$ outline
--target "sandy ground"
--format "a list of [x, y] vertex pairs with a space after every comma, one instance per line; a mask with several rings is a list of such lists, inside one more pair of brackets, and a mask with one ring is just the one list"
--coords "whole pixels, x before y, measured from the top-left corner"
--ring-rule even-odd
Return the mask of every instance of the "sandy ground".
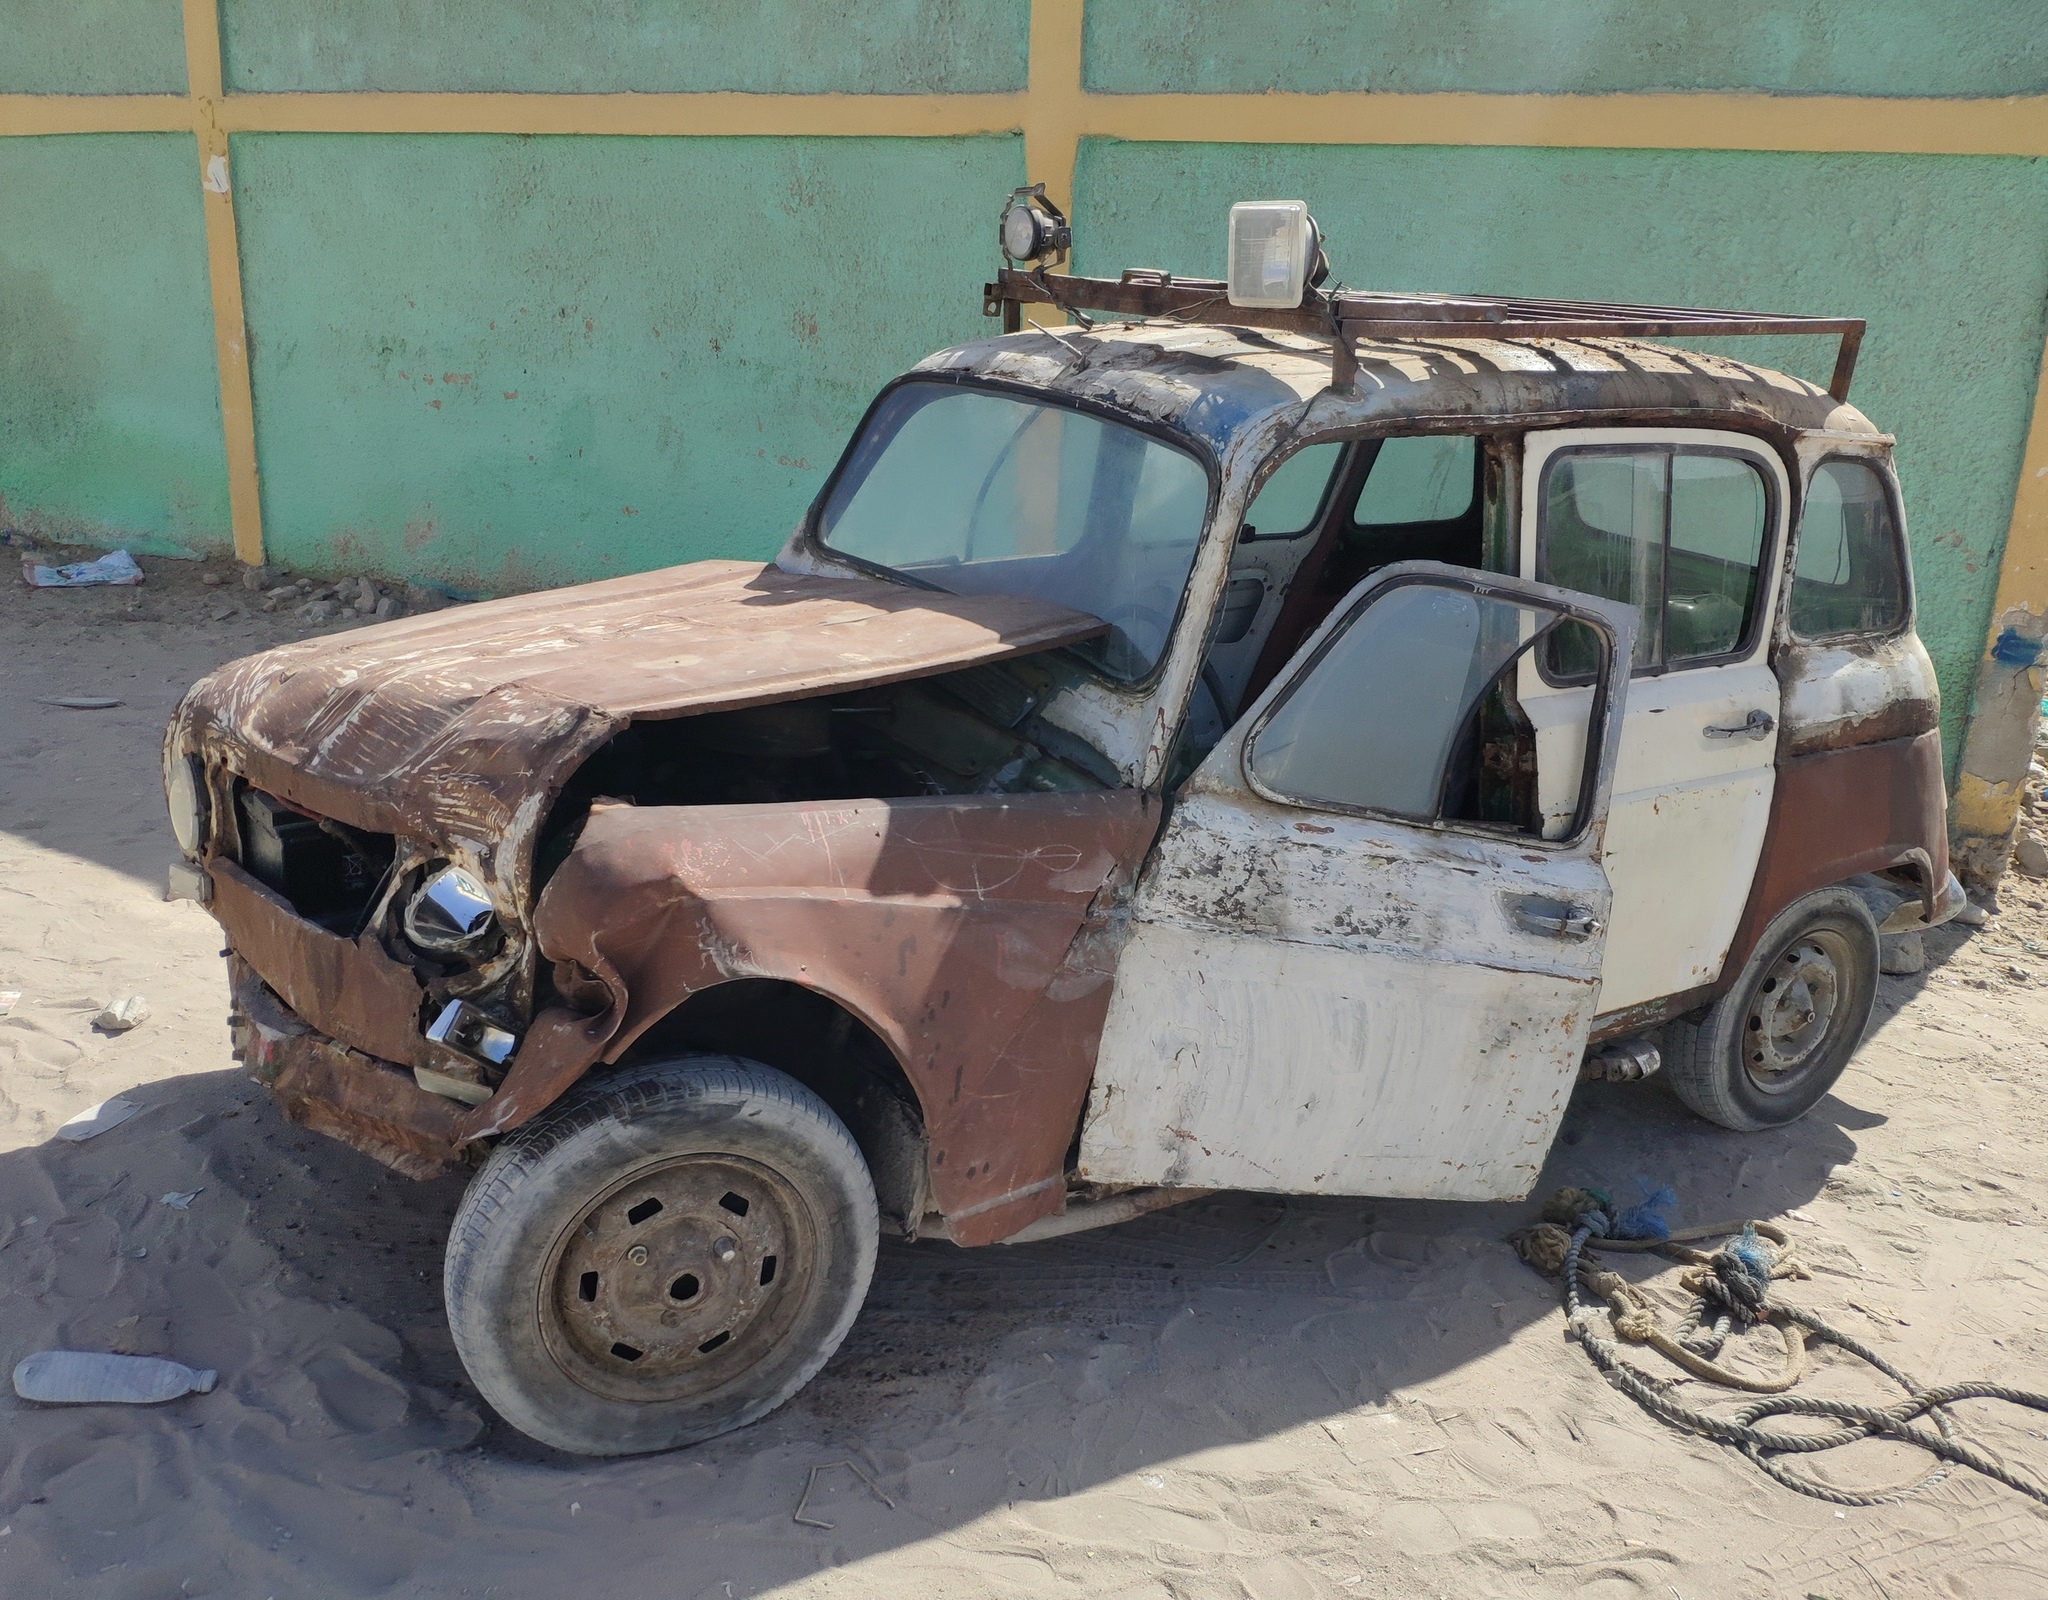
[[[2048, 1594], [2048, 1512], [1965, 1471], [1903, 1504], [1843, 1511], [1776, 1486], [1736, 1454], [1649, 1421], [1565, 1342], [1555, 1292], [1501, 1242], [1532, 1208], [1223, 1196], [1116, 1229], [1029, 1248], [885, 1245], [869, 1305], [844, 1349], [797, 1402], [745, 1433], [664, 1457], [593, 1463], [541, 1450], [490, 1417], [456, 1361], [439, 1306], [441, 1244], [462, 1180], [415, 1185], [285, 1123], [228, 1059], [218, 932], [202, 910], [158, 898], [171, 844], [157, 784], [158, 736], [178, 692], [209, 665], [304, 629], [284, 616], [229, 615], [188, 566], [155, 562], [142, 592], [0, 593], [0, 981], [25, 997], [0, 1026], [0, 1363], [49, 1346], [162, 1353], [221, 1372], [218, 1390], [151, 1409], [39, 1407], [0, 1397], [0, 1595], [33, 1597], [982, 1595], [1253, 1596], [2014, 1596]], [[1977, 1376], [2045, 1388], [2044, 1086], [2048, 1086], [2048, 885], [2016, 879], [1988, 929], [1931, 936], [1928, 972], [1886, 981], [1872, 1034], [1833, 1097], [1789, 1131], [1740, 1137], [1694, 1122], [1657, 1084], [1582, 1088], [1543, 1181], [1628, 1189], [1637, 1176], [1678, 1189], [1682, 1219], [1784, 1218], [1814, 1276], [1785, 1290], [1931, 1383]], [[2048, 1473], [2048, 1419], [1968, 1407], [1967, 1425], [2009, 1458]], [[67, 1115], [118, 1091], [146, 1109], [84, 1145], [52, 1138]], [[1896, 1483], [1918, 1466], [1895, 1446], [1861, 1445], [1827, 1469], [1843, 1482]], [[127, 992], [146, 994], [154, 1015], [125, 1036], [95, 1034], [93, 1010]], [[1821, 1354], [1815, 1392], [1881, 1397], [1845, 1357]], [[821, 1475], [809, 1506], [829, 1531], [791, 1520], [813, 1467], [859, 1461], [893, 1505], [842, 1468]], [[35, 703], [61, 693], [120, 696], [120, 709], [76, 712]], [[1680, 1309], [1674, 1269], [1649, 1259], [1629, 1269]], [[159, 1197], [198, 1189], [184, 1212]]]

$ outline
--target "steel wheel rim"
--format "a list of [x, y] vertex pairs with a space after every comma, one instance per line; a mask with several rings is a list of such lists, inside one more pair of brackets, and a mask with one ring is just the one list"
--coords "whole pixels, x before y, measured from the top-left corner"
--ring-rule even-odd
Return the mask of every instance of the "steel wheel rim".
[[544, 1342], [556, 1365], [579, 1386], [604, 1398], [639, 1403], [696, 1401], [738, 1382], [778, 1348], [810, 1298], [817, 1261], [817, 1233], [807, 1205], [793, 1185], [765, 1165], [730, 1154], [693, 1154], [654, 1163], [615, 1183], [584, 1207], [556, 1242], [541, 1280], [538, 1310]]
[[1751, 1083], [1766, 1093], [1794, 1093], [1799, 1079], [1828, 1053], [1846, 1013], [1843, 1003], [1844, 974], [1852, 970], [1846, 940], [1833, 930], [1817, 929], [1801, 935], [1772, 961], [1752, 994], [1743, 1036], [1744, 1066]]

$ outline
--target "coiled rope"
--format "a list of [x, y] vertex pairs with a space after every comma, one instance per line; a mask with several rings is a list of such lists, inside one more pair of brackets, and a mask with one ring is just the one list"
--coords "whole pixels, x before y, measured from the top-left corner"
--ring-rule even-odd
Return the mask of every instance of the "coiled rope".
[[[1598, 1191], [1564, 1189], [1545, 1202], [1544, 1220], [1510, 1238], [1522, 1258], [1548, 1275], [1563, 1275], [1568, 1330], [1612, 1384], [1662, 1421], [1740, 1450], [1775, 1480], [1800, 1493], [1843, 1506], [1869, 1506], [1902, 1500], [1945, 1478], [1953, 1465], [1966, 1466], [2046, 1505], [2048, 1489], [2027, 1479], [1960, 1435], [1947, 1407], [1960, 1400], [1992, 1398], [2048, 1414], [2048, 1395], [1981, 1381], [1923, 1388], [1876, 1352], [1808, 1311], [1771, 1298], [1774, 1280], [1807, 1275], [1794, 1259], [1786, 1233], [1767, 1223], [1725, 1223], [1670, 1233], [1658, 1212], [1676, 1199], [1662, 1189], [1625, 1211]], [[1916, 1446], [1937, 1458], [1933, 1470], [1912, 1484], [1881, 1490], [1845, 1490], [1793, 1469], [1786, 1458], [1822, 1452], [1880, 1436]], [[1888, 1408], [1786, 1394], [1807, 1373], [1809, 1340], [1831, 1344], [1868, 1363], [1903, 1390], [1907, 1398]], [[1689, 1264], [1680, 1281], [1696, 1301], [1675, 1336], [1665, 1332], [1650, 1298], [1617, 1273], [1596, 1269], [1587, 1255], [1600, 1251], [1655, 1251]], [[1624, 1360], [1621, 1341], [1649, 1346], [1697, 1378], [1764, 1397], [1723, 1414], [1674, 1399], [1676, 1380], [1660, 1379]], [[1761, 1322], [1779, 1327], [1787, 1345], [1783, 1369], [1774, 1377], [1756, 1379], [1714, 1361], [1730, 1332]], [[1827, 1432], [1803, 1433], [1758, 1427], [1765, 1419], [1782, 1416], [1824, 1417], [1844, 1424]], [[1686, 1248], [1685, 1241], [1737, 1235], [1712, 1253]], [[1616, 1339], [1604, 1336], [1595, 1320], [1602, 1301]]]

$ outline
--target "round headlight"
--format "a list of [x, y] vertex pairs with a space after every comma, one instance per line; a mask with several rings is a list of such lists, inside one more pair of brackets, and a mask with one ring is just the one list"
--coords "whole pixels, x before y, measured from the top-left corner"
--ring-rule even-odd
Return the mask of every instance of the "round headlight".
[[430, 875], [408, 901], [402, 919], [407, 940], [417, 947], [433, 953], [458, 954], [471, 952], [489, 937], [495, 926], [495, 914], [487, 893], [479, 881], [462, 868], [450, 866]]
[[205, 842], [208, 802], [203, 769], [197, 757], [187, 755], [173, 757], [166, 778], [167, 802], [174, 836], [183, 854], [197, 859]]

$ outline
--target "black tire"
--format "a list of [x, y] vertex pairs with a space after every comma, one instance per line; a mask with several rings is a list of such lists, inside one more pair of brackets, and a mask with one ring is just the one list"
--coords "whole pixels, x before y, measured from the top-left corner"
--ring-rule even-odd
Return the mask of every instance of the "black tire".
[[736, 1056], [691, 1056], [632, 1068], [592, 1083], [500, 1143], [467, 1190], [451, 1230], [444, 1273], [445, 1305], [458, 1354], [483, 1397], [514, 1427], [545, 1444], [583, 1455], [618, 1455], [663, 1450], [707, 1439], [755, 1421], [794, 1395], [838, 1348], [866, 1297], [880, 1233], [872, 1180], [856, 1142], [823, 1100], [784, 1073]]
[[1876, 923], [1860, 895], [1836, 886], [1797, 900], [1768, 925], [1734, 984], [1701, 1015], [1669, 1024], [1663, 1043], [1665, 1075], [1677, 1097], [1697, 1115], [1731, 1130], [1754, 1131], [1783, 1126], [1805, 1114], [1831, 1090], [1862, 1038], [1875, 999], [1880, 955]]

